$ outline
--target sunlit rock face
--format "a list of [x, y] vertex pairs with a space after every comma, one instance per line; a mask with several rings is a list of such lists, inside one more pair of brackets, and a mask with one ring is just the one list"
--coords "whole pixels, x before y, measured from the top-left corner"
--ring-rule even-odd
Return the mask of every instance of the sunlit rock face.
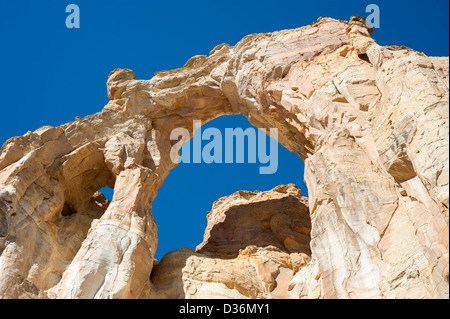
[[[99, 113], [56, 127], [47, 126], [7, 141], [2, 147], [0, 159], [0, 298], [400, 298], [449, 298], [448, 216], [449, 174], [449, 57], [430, 57], [405, 47], [376, 45], [363, 18], [353, 17], [348, 22], [325, 18], [302, 28], [247, 36], [235, 46], [219, 45], [207, 56], [195, 56], [181, 69], [159, 72], [151, 80], [137, 80], [131, 70], [119, 69], [112, 71], [107, 82], [109, 103]], [[171, 130], [180, 127], [187, 128], [192, 137], [194, 119], [205, 123], [220, 115], [243, 114], [258, 128], [278, 128], [278, 141], [304, 160], [309, 199], [304, 198], [294, 185], [282, 185], [268, 192], [240, 192], [218, 200], [209, 214], [204, 240], [195, 251], [183, 249], [169, 253], [158, 263], [154, 258], [157, 245], [157, 227], [151, 212], [152, 203], [165, 178], [176, 164], [171, 161]], [[111, 203], [97, 191], [107, 185], [115, 190]]]

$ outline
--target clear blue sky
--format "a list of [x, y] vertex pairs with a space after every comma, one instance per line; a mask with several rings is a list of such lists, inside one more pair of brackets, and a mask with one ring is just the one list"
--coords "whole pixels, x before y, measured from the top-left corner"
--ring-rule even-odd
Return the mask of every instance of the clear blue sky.
[[[131, 68], [139, 79], [150, 79], [156, 71], [181, 67], [192, 55], [206, 54], [219, 43], [236, 44], [244, 35], [298, 27], [309, 24], [322, 15], [347, 20], [353, 15], [366, 16], [365, 9], [368, 4], [375, 3], [380, 7], [381, 28], [375, 30], [373, 37], [382, 45], [394, 44], [407, 46], [433, 56], [448, 56], [449, 40], [449, 0], [407, 1], [296, 1], [292, 0], [262, 1], [235, 1], [201, 0], [195, 1], [79, 0], [13, 1], [0, 0], [0, 61], [2, 73], [0, 80], [1, 99], [0, 134], [0, 145], [10, 137], [21, 135], [45, 125], [57, 125], [100, 111], [107, 102], [105, 83], [109, 72], [116, 68]], [[242, 189], [251, 190], [268, 190], [281, 183], [295, 182], [306, 192], [303, 182], [303, 162], [295, 155], [280, 147], [279, 170], [275, 175], [262, 176], [257, 173], [259, 165], [227, 164], [208, 165], [202, 164], [181, 164], [170, 173], [154, 204], [153, 211], [159, 227], [159, 244], [157, 259], [170, 250], [186, 247], [194, 248], [201, 241], [206, 222], [206, 213], [216, 199]], [[81, 29], [67, 29], [65, 7], [71, 3], [79, 5], [81, 12]], [[223, 128], [250, 125], [242, 116], [218, 118], [207, 125]]]

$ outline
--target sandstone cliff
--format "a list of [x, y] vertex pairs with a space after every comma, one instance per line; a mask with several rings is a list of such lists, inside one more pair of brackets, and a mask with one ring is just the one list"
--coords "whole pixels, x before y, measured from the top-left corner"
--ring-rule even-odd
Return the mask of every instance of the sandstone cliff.
[[[449, 298], [448, 216], [449, 174], [449, 57], [429, 57], [406, 47], [380, 46], [371, 38], [371, 30], [362, 18], [352, 17], [349, 22], [321, 18], [310, 26], [265, 34], [248, 35], [233, 47], [223, 44], [213, 49], [209, 56], [195, 56], [179, 69], [157, 73], [151, 80], [137, 80], [131, 70], [118, 69], [111, 72], [107, 82], [109, 102], [101, 112], [57, 127], [47, 126], [7, 141], [2, 147], [0, 159], [0, 298], [203, 298], [207, 297], [292, 298]], [[268, 192], [239, 192], [216, 202], [210, 213], [203, 243], [194, 251], [183, 249], [168, 254], [158, 263], [153, 260], [157, 245], [157, 228], [151, 212], [152, 202], [169, 171], [175, 166], [170, 159], [170, 132], [177, 127], [192, 129], [193, 119], [205, 122], [226, 114], [243, 114], [257, 127], [278, 129], [280, 143], [305, 160], [305, 180], [311, 197], [304, 199], [294, 185], [280, 186]], [[97, 191], [107, 185], [115, 189], [111, 203]]]

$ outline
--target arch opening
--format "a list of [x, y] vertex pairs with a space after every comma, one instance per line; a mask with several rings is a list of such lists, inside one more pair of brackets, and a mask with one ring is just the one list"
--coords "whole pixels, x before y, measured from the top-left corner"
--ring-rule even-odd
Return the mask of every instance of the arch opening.
[[[183, 144], [180, 153], [180, 163], [169, 173], [152, 204], [152, 212], [158, 227], [158, 247], [155, 257], [158, 261], [168, 252], [185, 247], [195, 250], [198, 245], [202, 243], [207, 223], [206, 215], [211, 209], [214, 202], [221, 198], [240, 191], [269, 191], [282, 184], [296, 184], [306, 198], [308, 192], [303, 180], [304, 166], [303, 160], [295, 153], [289, 151], [274, 139], [265, 135], [264, 145], [258, 139], [260, 130], [254, 126], [242, 115], [223, 115], [206, 123], [196, 130], [191, 139]], [[233, 155], [225, 154], [229, 151], [226, 146], [227, 130], [238, 129], [248, 133], [254, 130], [254, 139], [247, 134], [244, 140], [244, 154], [239, 154], [237, 147], [241, 146], [234, 135], [233, 144]], [[216, 149], [209, 144], [221, 144], [212, 142], [211, 129], [216, 129], [221, 132], [221, 139], [222, 151], [220, 155], [215, 154]], [[277, 152], [277, 168], [270, 174], [261, 174], [261, 168], [271, 166], [269, 156], [274, 161], [276, 156], [270, 155], [271, 150]], [[198, 150], [198, 145], [193, 145], [199, 140], [198, 131], [208, 138], [201, 139], [201, 156], [195, 160], [193, 152]], [[260, 146], [265, 146], [266, 158], [259, 157]], [[250, 145], [255, 138], [257, 142], [253, 154]], [[183, 155], [185, 160], [189, 158], [189, 162], [183, 162]], [[274, 141], [277, 147], [273, 149]]]
[[102, 193], [105, 197], [107, 200], [112, 201], [113, 196], [114, 192], [114, 189], [108, 186], [106, 186], [104, 187], [99, 189], [98, 192]]

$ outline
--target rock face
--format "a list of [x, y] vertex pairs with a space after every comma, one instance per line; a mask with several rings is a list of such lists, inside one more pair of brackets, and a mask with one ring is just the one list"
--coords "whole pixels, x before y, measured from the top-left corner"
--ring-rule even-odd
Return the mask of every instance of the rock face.
[[294, 185], [285, 186], [281, 185], [269, 192], [251, 192], [243, 191], [218, 200], [213, 205], [212, 211], [207, 214], [208, 222], [203, 242], [197, 247], [197, 251], [223, 257], [233, 257], [237, 255], [240, 249], [244, 249], [248, 246], [252, 245], [263, 247], [270, 245], [293, 252], [301, 252], [310, 255], [310, 250], [309, 246], [311, 226], [307, 199], [302, 197], [301, 191]]
[[[207, 56], [192, 57], [183, 68], [157, 73], [151, 80], [137, 80], [131, 70], [117, 69], [110, 73], [107, 83], [109, 102], [101, 112], [57, 127], [48, 126], [9, 140], [2, 147], [0, 159], [0, 298], [207, 298], [211, 297], [286, 298], [449, 298], [449, 292], [449, 184], [449, 58], [429, 57], [405, 47], [376, 45], [363, 18], [353, 17], [348, 22], [325, 18], [299, 29], [247, 36], [235, 46], [219, 45]], [[305, 179], [310, 197], [306, 200], [293, 185], [280, 186], [268, 192], [240, 192], [216, 201], [210, 214], [204, 240], [195, 252], [185, 249], [169, 253], [157, 264], [154, 259], [157, 242], [157, 229], [151, 211], [152, 202], [168, 173], [175, 165], [170, 159], [170, 132], [177, 127], [188, 128], [192, 137], [194, 119], [206, 122], [225, 114], [243, 114], [258, 128], [278, 128], [278, 141], [305, 160]], [[107, 185], [115, 189], [110, 203], [97, 191]]]
[[311, 253], [309, 247], [311, 225], [307, 201], [295, 185], [291, 184], [286, 186], [281, 185], [270, 191], [264, 192], [248, 192], [242, 191], [220, 199], [214, 203], [212, 211], [208, 215], [208, 224], [203, 243], [198, 246], [195, 252], [186, 248], [171, 252], [164, 257], [155, 267], [150, 278], [151, 286], [145, 290], [143, 298], [289, 298], [288, 286], [294, 275], [309, 262]]

